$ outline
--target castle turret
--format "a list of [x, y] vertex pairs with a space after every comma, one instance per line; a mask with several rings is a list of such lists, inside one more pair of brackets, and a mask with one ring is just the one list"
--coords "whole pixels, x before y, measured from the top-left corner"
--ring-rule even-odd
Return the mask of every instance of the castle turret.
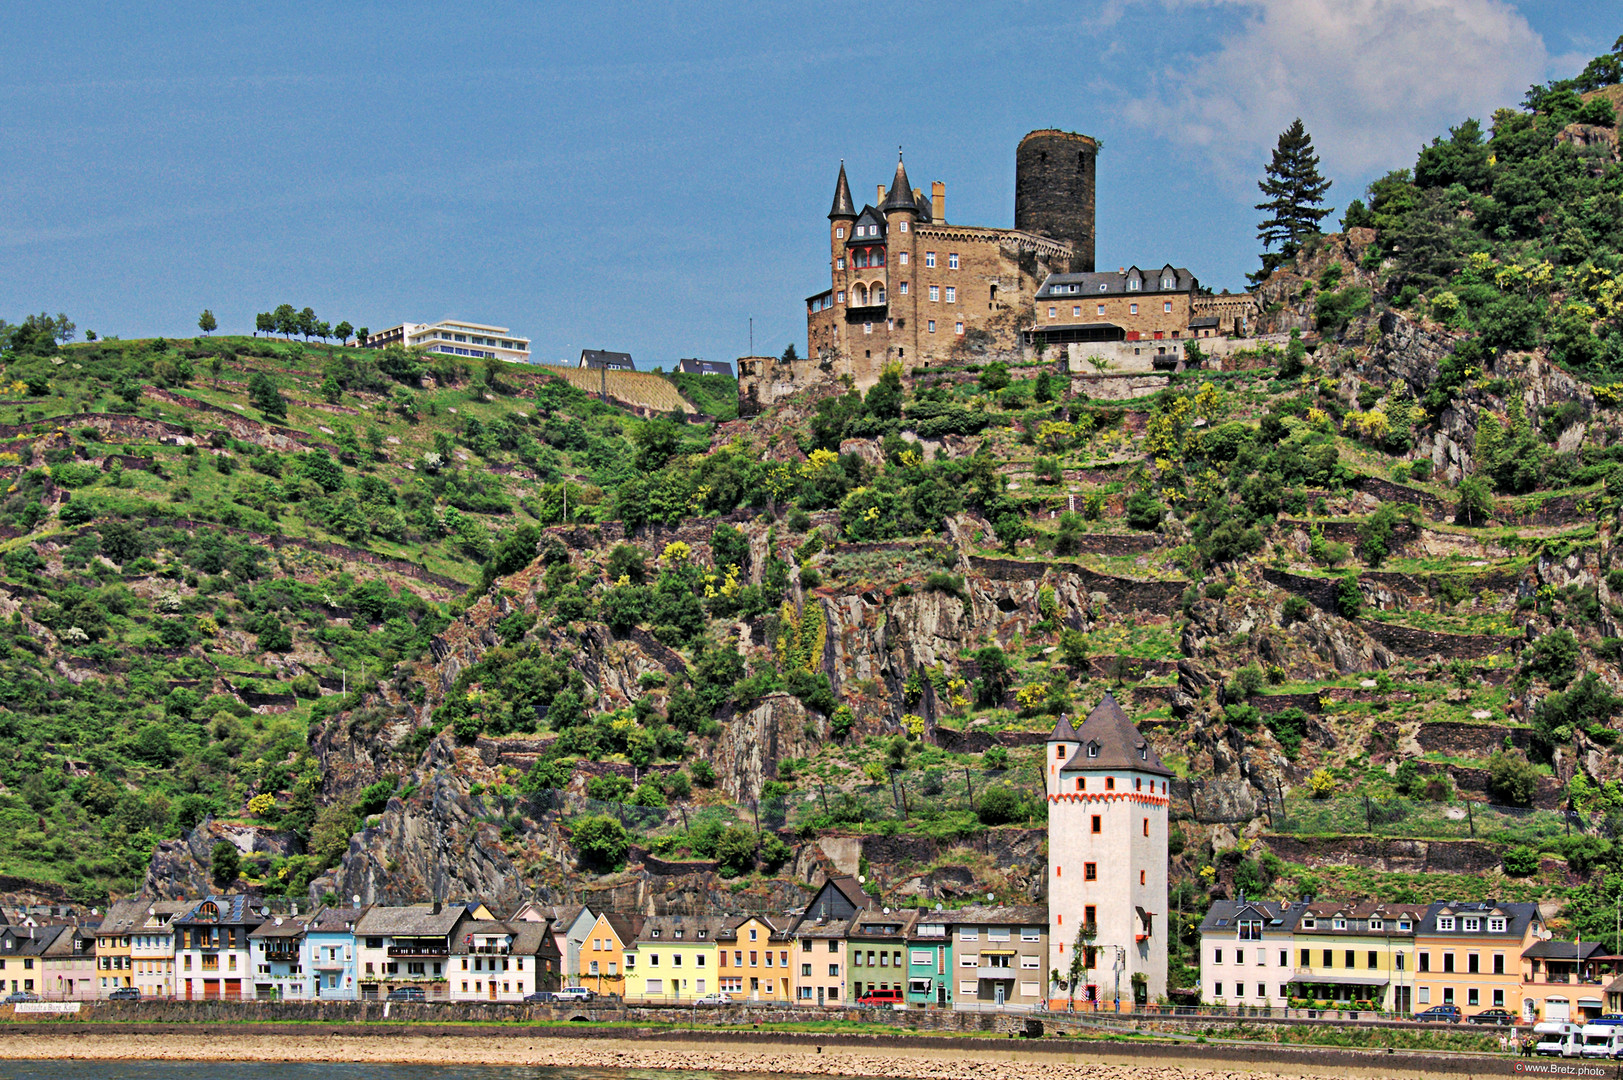
[[[1073, 955], [1080, 949], [1083, 955], [1081, 982], [1097, 987], [1100, 999], [1110, 1006], [1118, 992], [1123, 1003], [1162, 998], [1166, 993], [1168, 937], [1168, 782], [1172, 775], [1109, 692], [1076, 729], [1063, 719], [1048, 740], [1048, 786], [1049, 892], [1051, 968], [1070, 979]], [[1057, 755], [1069, 749], [1070, 756], [1061, 763]]]
[[835, 193], [832, 206], [828, 216], [829, 220], [848, 219], [853, 220], [857, 217], [857, 213], [847, 179], [844, 163], [842, 158], [840, 165]]

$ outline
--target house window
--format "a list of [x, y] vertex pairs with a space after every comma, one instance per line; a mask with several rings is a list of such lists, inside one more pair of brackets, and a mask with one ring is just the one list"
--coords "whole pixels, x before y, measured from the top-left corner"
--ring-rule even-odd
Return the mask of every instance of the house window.
[[956, 253], [949, 253], [948, 258], [948, 269], [959, 269], [959, 255]]
[[1421, 972], [1430, 972], [1429, 953], [1423, 951], [1418, 953], [1418, 970]]
[[1378, 960], [1378, 953], [1375, 951], [1368, 951], [1367, 955], [1366, 966], [1371, 969], [1375, 969], [1379, 967]]
[[1463, 931], [1469, 933], [1475, 933], [1480, 932], [1481, 920], [1477, 917], [1467, 917], [1463, 919]]
[[1084, 862], [1084, 881], [1095, 881], [1098, 879], [1096, 862]]
[[955, 286], [946, 286], [945, 291], [945, 302], [950, 304], [955, 303], [956, 291]]
[[956, 335], [961, 336], [964, 334], [964, 324], [961, 320], [955, 323], [955, 331]]
[[1493, 959], [1493, 974], [1497, 975], [1501, 975], [1505, 974], [1505, 959], [1503, 954], [1494, 954]]
[[925, 265], [930, 268], [936, 267], [936, 253], [932, 251], [926, 251], [925, 256], [926, 261]]
[[1051, 320], [1057, 318], [1057, 308], [1051, 305], [1048, 309], [1048, 316]]
[[1454, 1001], [1454, 987], [1443, 987], [1443, 1004], [1452, 1004]]
[[1214, 985], [1214, 997], [1221, 998], [1223, 995], [1223, 983], [1217, 981]]
[[1350, 969], [1355, 967], [1355, 954], [1353, 950], [1344, 950], [1344, 966]]
[[828, 974], [830, 978], [837, 978], [839, 974], [839, 968], [837, 964], [832, 963], [828, 965]]
[[1451, 951], [1443, 954], [1443, 973], [1453, 973], [1455, 970], [1454, 955]]
[[1430, 987], [1424, 986], [1418, 987], [1418, 1003], [1423, 1005], [1430, 1004]]
[[1097, 314], [1101, 316], [1105, 315], [1105, 305], [1101, 303], [1097, 305]]
[[1329, 949], [1322, 949], [1322, 966], [1329, 968], [1333, 968], [1334, 964], [1333, 957], [1333, 950]]
[[1467, 956], [1467, 973], [1476, 974], [1480, 972], [1480, 963], [1479, 954], [1470, 952]]
[[1091, 815], [1091, 832], [1094, 834], [1100, 834], [1102, 831], [1102, 819], [1101, 815]]
[[1309, 949], [1304, 948], [1300, 950], [1301, 954], [1301, 967], [1311, 967], [1311, 954]]
[[1495, 989], [1493, 992], [1493, 1006], [1499, 1008], [1503, 1008], [1505, 996], [1503, 989]]
[[1080, 305], [1073, 305], [1073, 317], [1080, 317], [1081, 308]]
[[1115, 777], [1106, 777], [1106, 791], [1115, 790]]
[[1099, 754], [1099, 747], [1097, 743], [1090, 743], [1087, 748], [1087, 753], [1089, 758], [1097, 758]]
[[1455, 928], [1455, 919], [1451, 916], [1438, 916], [1438, 931], [1452, 932]]
[[1506, 920], [1502, 917], [1491, 917], [1489, 920], [1489, 932], [1500, 933], [1506, 931]]
[[932, 284], [928, 288], [928, 297], [931, 302], [939, 302], [940, 296], [940, 286]]
[[1405, 970], [1405, 954], [1399, 952], [1394, 954], [1393, 962], [1395, 970], [1400, 972]]
[[1279, 967], [1287, 967], [1289, 962], [1288, 957], [1288, 950], [1282, 948], [1279, 952]]
[[1130, 315], [1138, 315], [1138, 307], [1137, 303], [1131, 303], [1130, 306]]

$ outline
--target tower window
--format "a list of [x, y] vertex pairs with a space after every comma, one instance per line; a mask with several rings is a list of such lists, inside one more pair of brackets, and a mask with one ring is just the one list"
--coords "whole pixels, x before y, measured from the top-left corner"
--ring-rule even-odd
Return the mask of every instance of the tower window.
[[964, 333], [964, 324], [961, 320], [955, 323], [955, 333], [961, 337]]
[[1056, 760], [1063, 760], [1065, 755], [1064, 752], [1064, 746], [1062, 744], [1056, 746]]
[[899, 291], [901, 295], [908, 295], [909, 291], [909, 284], [906, 280], [899, 283]]
[[1091, 815], [1091, 833], [1096, 834], [1102, 833], [1102, 815]]
[[946, 286], [945, 291], [945, 302], [950, 304], [955, 302], [956, 294], [956, 290], [954, 286]]
[[932, 251], [925, 252], [926, 266], [932, 268], [936, 266], [936, 253]]
[[1164, 305], [1163, 307], [1164, 313], [1171, 313], [1172, 309], [1172, 305], [1171, 301], [1164, 301]]
[[1140, 885], [1142, 886], [1146, 885], [1146, 871], [1142, 870], [1140, 872]]
[[836, 239], [842, 239], [845, 237], [845, 230], [843, 226], [838, 226], [836, 229]]
[[959, 269], [959, 255], [956, 253], [949, 253], [948, 258], [948, 269]]
[[909, 253], [904, 251], [899, 253], [899, 264], [905, 266], [909, 264]]
[[1106, 777], [1106, 789], [1107, 791], [1115, 789], [1115, 777]]
[[846, 259], [842, 256], [837, 258], [836, 263], [836, 268], [843, 271], [846, 267]]
[[1143, 835], [1147, 837], [1149, 834], [1149, 819], [1146, 817], [1142, 819]]
[[1085, 778], [1078, 778], [1076, 784], [1076, 790], [1081, 791], [1085, 790]]
[[927, 332], [932, 334], [936, 332], [936, 325], [935, 320], [927, 320]]
[[1084, 879], [1087, 881], [1096, 881], [1098, 878], [1097, 867], [1097, 863], [1093, 862], [1086, 862], [1084, 865]]
[[908, 220], [904, 219], [899, 222], [899, 231], [906, 234], [909, 230], [909, 225]]

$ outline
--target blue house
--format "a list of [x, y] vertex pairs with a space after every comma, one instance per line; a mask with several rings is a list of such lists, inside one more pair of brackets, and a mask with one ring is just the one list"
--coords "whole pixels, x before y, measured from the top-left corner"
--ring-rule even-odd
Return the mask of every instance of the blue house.
[[356, 954], [354, 928], [366, 908], [338, 908], [322, 907], [307, 924], [303, 945], [304, 969], [308, 974], [309, 997], [345, 1000], [357, 999], [359, 995], [356, 979]]
[[260, 1000], [302, 999], [308, 996], [306, 974], [303, 967], [302, 946], [306, 924], [296, 916], [272, 916], [247, 936], [253, 965], [255, 997]]

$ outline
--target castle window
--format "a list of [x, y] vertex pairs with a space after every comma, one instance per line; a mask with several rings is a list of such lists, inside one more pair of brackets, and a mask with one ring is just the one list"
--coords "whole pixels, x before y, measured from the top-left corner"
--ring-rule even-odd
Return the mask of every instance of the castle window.
[[867, 293], [866, 286], [859, 284], [854, 289], [852, 293], [854, 306], [861, 307], [867, 306]]
[[949, 253], [948, 258], [948, 269], [959, 269], [959, 255], [956, 253]]
[[1149, 820], [1147, 817], [1142, 819], [1142, 834], [1147, 837], [1149, 834]]
[[1105, 315], [1105, 305], [1101, 303], [1097, 305], [1097, 314], [1101, 316]]
[[1172, 309], [1172, 305], [1171, 301], [1164, 301], [1163, 309], [1165, 313], [1171, 313]]
[[909, 253], [904, 251], [904, 252], [899, 253], [899, 264], [905, 266], [909, 264]]
[[955, 323], [955, 333], [961, 337], [964, 333], [964, 323], [960, 321]]
[[1097, 758], [1099, 755], [1099, 745], [1095, 742], [1090, 742], [1087, 747], [1088, 758]]
[[1085, 790], [1085, 778], [1077, 778], [1076, 790], [1081, 791]]
[[901, 295], [908, 295], [909, 291], [909, 283], [906, 281], [901, 281], [899, 287], [899, 291]]
[[1063, 760], [1065, 755], [1063, 744], [1056, 746], [1056, 760]]
[[1128, 289], [1131, 291], [1135, 291], [1139, 290], [1141, 282], [1135, 278], [1128, 280]]
[[836, 229], [836, 239], [842, 239], [845, 237], [845, 230], [843, 226], [838, 226]]
[[1073, 305], [1073, 317], [1080, 317], [1081, 308], [1080, 305]]
[[842, 256], [837, 258], [836, 262], [838, 270], [844, 270], [846, 267], [846, 259]]
[[1099, 287], [1099, 292], [1104, 292], [1108, 291], [1108, 283], [1101, 283]]
[[1172, 278], [1162, 278], [1162, 286], [1163, 290], [1170, 290], [1175, 286]]
[[864, 325], [864, 333], [871, 335], [873, 327], [873, 323], [867, 321]]
[[940, 286], [932, 284], [928, 287], [929, 300], [932, 302], [939, 302], [940, 296]]
[[1115, 789], [1115, 777], [1106, 777], [1106, 789], [1107, 791]]
[[904, 219], [899, 222], [899, 231], [906, 234], [909, 230], [909, 222]]
[[936, 332], [936, 325], [935, 320], [927, 320], [927, 332], [932, 334]]
[[1048, 317], [1054, 320], [1057, 316], [1057, 308], [1051, 305], [1048, 309]]
[[1138, 304], [1133, 302], [1130, 306], [1130, 315], [1138, 315]]
[[886, 303], [886, 294], [883, 286], [879, 284], [874, 284], [871, 296], [871, 302], [874, 306]]
[[1084, 865], [1084, 879], [1087, 881], [1096, 881], [1098, 878], [1097, 863], [1093, 862], [1086, 862]]
[[933, 251], [927, 251], [925, 255], [926, 262], [925, 266], [932, 268], [936, 266], [936, 253]]
[[836, 302], [843, 304], [846, 298], [846, 294], [843, 290], [837, 291]]
[[1142, 791], [1142, 778], [1135, 778], [1135, 791]]
[[1096, 814], [1091, 816], [1091, 833], [1096, 834], [1102, 833], [1102, 816]]
[[956, 290], [954, 286], [947, 286], [945, 289], [945, 303], [955, 303], [956, 294]]

